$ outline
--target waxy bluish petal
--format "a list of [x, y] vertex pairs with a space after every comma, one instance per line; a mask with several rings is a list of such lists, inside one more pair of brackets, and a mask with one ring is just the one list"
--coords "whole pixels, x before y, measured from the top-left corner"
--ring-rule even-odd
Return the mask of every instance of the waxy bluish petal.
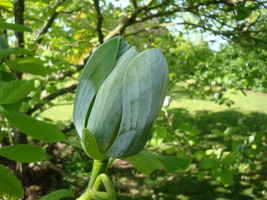
[[99, 148], [101, 152], [105, 152], [109, 146], [112, 142], [113, 136], [118, 130], [116, 131], [119, 127], [122, 115], [122, 95], [123, 81], [126, 69], [133, 58], [138, 55], [137, 47], [132, 47], [125, 53], [119, 58], [113, 70], [104, 82], [100, 88], [98, 92], [96, 97], [95, 102], [92, 108], [87, 127], [95, 136], [98, 143]]
[[123, 110], [121, 123], [118, 135], [109, 149], [105, 154], [107, 157], [129, 157], [141, 151], [150, 136], [153, 126], [162, 106], [167, 89], [168, 81], [168, 68], [166, 60], [159, 49], [151, 49], [143, 52], [134, 58], [128, 67], [124, 78], [122, 98], [123, 98]]
[[112, 70], [119, 56], [123, 55], [128, 48], [129, 48], [129, 44], [125, 42], [122, 38], [118, 36], [106, 42], [102, 45], [96, 49], [89, 59], [79, 80], [79, 81], [75, 97], [74, 105], [73, 118], [75, 127], [81, 138], [82, 131], [86, 126], [87, 120], [90, 113], [91, 107], [94, 101], [96, 94], [100, 87], [108, 76]]

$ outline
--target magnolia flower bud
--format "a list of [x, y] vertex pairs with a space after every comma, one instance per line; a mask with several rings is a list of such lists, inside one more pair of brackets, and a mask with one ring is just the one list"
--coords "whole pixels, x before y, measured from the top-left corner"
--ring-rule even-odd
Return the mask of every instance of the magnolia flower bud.
[[78, 133], [82, 139], [82, 145], [88, 155], [94, 159], [103, 159], [109, 157], [127, 157], [135, 155], [141, 151], [149, 138], [158, 115], [161, 109], [166, 93], [169, 79], [168, 74], [168, 67], [165, 57], [159, 49], [154, 49], [146, 50], [140, 53], [135, 47], [131, 47], [119, 36], [106, 42], [99, 47], [95, 51], [88, 61], [79, 81], [74, 104], [74, 123]]

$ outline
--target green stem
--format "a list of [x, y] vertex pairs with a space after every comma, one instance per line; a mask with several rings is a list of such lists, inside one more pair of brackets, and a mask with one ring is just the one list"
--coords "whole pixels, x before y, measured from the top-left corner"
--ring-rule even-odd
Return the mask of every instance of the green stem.
[[[108, 163], [108, 159], [104, 160], [94, 160], [93, 167], [90, 180], [86, 190], [77, 200], [89, 200], [91, 199], [90, 194], [91, 194], [91, 190], [96, 180], [99, 175], [106, 172], [106, 170]], [[95, 188], [95, 191], [98, 191], [100, 187], [100, 184], [98, 188]]]
[[94, 160], [93, 167], [90, 180], [88, 185], [87, 189], [92, 189], [93, 185], [95, 181], [99, 175], [106, 172], [106, 168], [108, 163], [108, 160]]
[[106, 174], [111, 165], [115, 160], [117, 158], [109, 158], [109, 159], [108, 163], [106, 167], [105, 174]]

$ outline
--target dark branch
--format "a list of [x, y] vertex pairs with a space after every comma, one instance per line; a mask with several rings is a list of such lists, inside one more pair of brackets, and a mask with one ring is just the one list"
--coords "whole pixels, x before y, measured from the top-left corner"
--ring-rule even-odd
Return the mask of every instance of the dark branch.
[[136, 0], [130, 0], [135, 10], [136, 8], [137, 10], [137, 5]]
[[[59, 90], [57, 91], [59, 92], [51, 94], [41, 100], [43, 100], [50, 101], [56, 98], [61, 95], [68, 93], [74, 93], [75, 88], [76, 90], [77, 84], [74, 84], [70, 86]], [[36, 104], [34, 107], [28, 110], [27, 114], [30, 115], [34, 112], [39, 109], [42, 109], [43, 108], [45, 104]]]
[[52, 14], [48, 20], [46, 22], [42, 30], [41, 31], [37, 40], [37, 43], [40, 44], [43, 39], [41, 36], [46, 33], [47, 33], [48, 30], [52, 25], [55, 19], [59, 13], [60, 12], [56, 12], [57, 8], [64, 2], [67, 0], [59, 0], [56, 4], [54, 8], [53, 9]]
[[98, 0], [94, 0], [94, 5], [96, 13], [97, 25], [96, 29], [98, 34], [98, 38], [101, 45], [103, 42], [103, 38], [104, 38], [102, 33], [102, 29], [101, 28], [103, 19], [99, 5], [99, 1]]
[[[14, 7], [14, 11], [15, 23], [18, 24], [24, 25], [24, 0], [17, 0], [15, 3]], [[19, 47], [24, 48], [24, 33], [22, 32], [15, 32], [16, 40], [16, 46]], [[22, 74], [21, 72], [13, 71], [13, 72], [18, 79], [20, 79], [22, 78]], [[23, 55], [18, 56], [21, 57], [23, 57]]]
[[63, 132], [65, 134], [69, 132], [75, 128], [74, 125], [74, 124], [72, 121], [70, 124], [62, 129], [61, 128], [61, 132]]

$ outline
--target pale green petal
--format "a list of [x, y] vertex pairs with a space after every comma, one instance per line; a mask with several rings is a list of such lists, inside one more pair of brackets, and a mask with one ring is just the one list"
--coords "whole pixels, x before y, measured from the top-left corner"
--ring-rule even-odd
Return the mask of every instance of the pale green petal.
[[81, 138], [83, 128], [86, 127], [87, 118], [90, 113], [90, 108], [94, 102], [94, 98], [98, 90], [113, 68], [118, 57], [124, 53], [129, 47], [129, 44], [123, 40], [120, 36], [118, 36], [106, 42], [97, 48], [93, 54], [91, 55], [79, 80], [74, 103], [73, 118], [76, 129]]
[[120, 129], [117, 137], [112, 145], [105, 155], [109, 157], [129, 157], [141, 151], [150, 136], [154, 123], [162, 106], [164, 98], [166, 94], [168, 82], [168, 66], [163, 54], [159, 49], [152, 49], [150, 50], [146, 50], [135, 57], [129, 66], [125, 74], [123, 88], [123, 111]]
[[105, 152], [109, 146], [110, 142], [112, 139], [116, 129], [118, 130], [120, 124], [122, 113], [122, 94], [123, 80], [125, 72], [129, 64], [134, 57], [138, 55], [138, 51], [137, 51], [136, 47], [132, 47], [125, 53], [119, 58], [113, 70], [108, 77], [104, 82], [100, 88], [98, 92], [88, 121], [87, 128], [95, 135], [100, 151]]

